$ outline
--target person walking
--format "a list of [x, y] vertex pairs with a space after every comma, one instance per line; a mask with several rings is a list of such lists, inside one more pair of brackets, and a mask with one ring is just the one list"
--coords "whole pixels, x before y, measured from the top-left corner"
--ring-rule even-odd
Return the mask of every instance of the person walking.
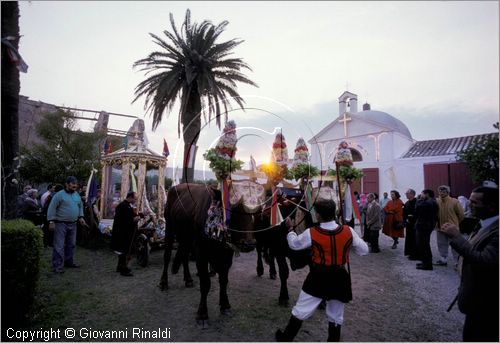
[[76, 245], [77, 221], [82, 225], [87, 225], [83, 216], [83, 205], [79, 195], [76, 191], [77, 185], [77, 179], [73, 176], [69, 176], [66, 180], [64, 190], [57, 193], [53, 196], [50, 202], [47, 213], [47, 218], [49, 222], [49, 230], [54, 230], [52, 265], [54, 273], [64, 273], [63, 264], [67, 268], [77, 268], [80, 266], [74, 263], [74, 254]]
[[124, 200], [116, 206], [112, 232], [111, 247], [118, 255], [118, 262], [116, 270], [118, 272], [123, 276], [133, 276], [129, 267], [128, 269], [128, 264], [132, 250], [132, 246], [137, 232], [137, 224], [141, 217], [140, 215], [133, 206], [137, 200], [137, 196], [135, 192], [129, 192]]
[[404, 238], [403, 209], [404, 203], [400, 200], [400, 196], [399, 191], [393, 190], [390, 192], [391, 200], [387, 202], [387, 203], [383, 209], [385, 214], [384, 222], [383, 227], [383, 233], [392, 238], [393, 242], [392, 249], [396, 249], [399, 242], [399, 238]]
[[379, 244], [379, 232], [381, 228], [381, 222], [380, 217], [381, 211], [380, 206], [376, 200], [374, 194], [370, 193], [368, 196], [368, 203], [366, 213], [366, 229], [369, 233], [370, 251], [372, 253], [380, 253]]
[[459, 262], [461, 277], [459, 291], [457, 295], [459, 310], [466, 315], [463, 330], [463, 340], [478, 342], [499, 342], [499, 336], [499, 208], [499, 195], [498, 188], [478, 187], [472, 191], [470, 199], [471, 212], [474, 217], [480, 219], [480, 224], [477, 230], [473, 232], [467, 241], [459, 231], [458, 225], [450, 222], [444, 222], [439, 231], [450, 239], [450, 244], [460, 255]]
[[424, 189], [416, 203], [415, 212], [415, 226], [417, 257], [421, 262], [416, 264], [416, 268], [422, 270], [433, 270], [432, 261], [432, 253], [430, 245], [430, 237], [437, 223], [438, 211], [438, 206], [434, 198], [434, 192], [429, 189]]
[[293, 223], [288, 217], [286, 223], [290, 231], [287, 236], [288, 244], [292, 250], [301, 250], [312, 246], [312, 253], [310, 271], [305, 280], [297, 302], [293, 309], [289, 322], [284, 330], [278, 329], [275, 335], [276, 341], [292, 341], [300, 329], [302, 322], [311, 316], [322, 302], [326, 300], [326, 314], [329, 322], [328, 331], [328, 341], [339, 341], [343, 320], [344, 304], [352, 300], [351, 280], [347, 268], [351, 246], [358, 255], [366, 255], [368, 251], [368, 246], [358, 235], [353, 228], [346, 225], [338, 225], [335, 220], [335, 201], [320, 199], [314, 204], [319, 225], [305, 230], [302, 234], [298, 235], [293, 231]]
[[415, 229], [415, 209], [417, 201], [415, 197], [416, 193], [414, 189], [408, 189], [405, 194], [408, 200], [404, 205], [403, 212], [403, 217], [406, 233], [405, 243], [404, 250], [404, 255], [408, 257], [409, 260], [417, 260], [416, 236]]
[[[438, 227], [447, 222], [451, 223], [458, 226], [464, 217], [464, 211], [458, 200], [450, 196], [450, 186], [443, 185], [438, 187], [439, 198], [436, 200], [439, 208]], [[440, 256], [440, 258], [433, 264], [437, 266], [447, 266], [449, 246], [449, 237], [439, 230], [437, 230], [436, 237], [437, 245]], [[453, 260], [456, 268], [457, 268], [458, 258], [458, 253], [452, 249]]]

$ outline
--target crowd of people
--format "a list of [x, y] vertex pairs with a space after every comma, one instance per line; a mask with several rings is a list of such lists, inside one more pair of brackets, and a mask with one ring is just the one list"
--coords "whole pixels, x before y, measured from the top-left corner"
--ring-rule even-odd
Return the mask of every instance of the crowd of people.
[[[445, 185], [438, 186], [436, 198], [433, 189], [424, 189], [417, 197], [414, 189], [408, 189], [405, 193], [408, 201], [402, 203], [399, 192], [395, 190], [390, 191], [390, 200], [385, 192], [381, 200], [377, 202], [377, 194], [369, 193], [366, 202], [361, 194], [357, 198], [361, 214], [360, 222], [364, 240], [370, 245], [370, 252], [379, 253], [378, 234], [380, 230], [393, 239], [392, 249], [397, 249], [399, 238], [405, 237], [404, 255], [410, 260], [421, 261], [416, 264], [418, 270], [433, 270], [433, 266], [446, 267], [450, 261], [449, 252], [451, 248], [451, 262], [460, 276], [459, 290], [456, 298], [460, 311], [466, 315], [463, 331], [463, 341], [488, 341], [499, 342], [499, 242], [498, 238], [499, 218], [499, 199], [498, 186], [486, 184], [473, 190], [469, 199], [462, 195], [457, 198], [452, 198], [450, 187]], [[433, 261], [431, 246], [431, 233], [436, 230], [436, 244], [439, 256]]]
[[[344, 304], [352, 299], [348, 262], [351, 247], [357, 254], [380, 253], [379, 238], [380, 231], [393, 239], [392, 249], [397, 249], [400, 238], [405, 238], [404, 253], [410, 260], [419, 261], [415, 267], [420, 270], [433, 270], [433, 266], [448, 266], [450, 248], [451, 261], [461, 277], [457, 299], [460, 311], [466, 315], [463, 331], [463, 341], [498, 341], [499, 272], [498, 267], [498, 224], [499, 202], [498, 187], [486, 186], [475, 188], [468, 200], [464, 195], [453, 199], [449, 185], [442, 185], [437, 188], [438, 197], [432, 189], [425, 189], [417, 196], [416, 191], [408, 188], [405, 193], [407, 200], [404, 204], [397, 189], [384, 193], [381, 200], [376, 193], [356, 195], [361, 215], [361, 238], [352, 227], [336, 222], [334, 201], [318, 201], [315, 206], [319, 223], [298, 235], [293, 231], [294, 223], [287, 219], [284, 225], [289, 228], [288, 243], [292, 250], [312, 248], [310, 269], [286, 328], [276, 332], [276, 340], [281, 341], [291, 341], [300, 329], [302, 322], [311, 316], [322, 301], [326, 301], [326, 314], [329, 322], [328, 341], [340, 341], [340, 330], [343, 320]], [[99, 196], [90, 205], [85, 196], [85, 187], [79, 187], [76, 178], [69, 176], [63, 186], [50, 184], [41, 196], [36, 189], [26, 186], [18, 199], [18, 215], [44, 228], [44, 239], [47, 245], [53, 244], [52, 266], [54, 273], [63, 273], [65, 268], [79, 268], [74, 259], [77, 225], [88, 226], [85, 217], [86, 210], [99, 218], [98, 208]], [[111, 247], [118, 255], [117, 272], [124, 276], [133, 276], [128, 264], [137, 223], [143, 217], [133, 206], [138, 196], [130, 191], [116, 210]], [[431, 233], [436, 230], [436, 244], [440, 256], [433, 262], [431, 244]]]
[[[450, 239], [443, 233], [439, 229], [443, 223], [449, 222], [457, 225], [461, 223], [465, 225], [464, 219], [467, 218], [467, 226], [475, 226], [471, 213], [469, 199], [462, 195], [455, 199], [450, 194], [450, 186], [442, 185], [437, 188], [438, 196], [430, 189], [424, 189], [418, 196], [415, 190], [410, 188], [406, 190], [405, 195], [408, 201], [402, 202], [400, 193], [396, 190], [383, 193], [383, 197], [379, 199], [377, 193], [363, 194], [355, 194], [361, 215], [360, 226], [363, 238], [369, 245], [371, 253], [380, 253], [380, 248], [378, 243], [380, 230], [393, 240], [392, 249], [397, 249], [400, 238], [405, 238], [404, 247], [404, 254], [410, 260], [421, 261], [416, 265], [416, 269], [427, 270], [433, 270], [433, 266], [447, 266], [449, 261], [448, 254], [451, 248], [452, 257], [451, 261], [456, 271], [458, 266], [458, 254], [455, 249], [450, 247]], [[436, 244], [439, 254], [434, 262], [432, 259], [431, 244], [430, 240], [432, 231], [436, 231]]]

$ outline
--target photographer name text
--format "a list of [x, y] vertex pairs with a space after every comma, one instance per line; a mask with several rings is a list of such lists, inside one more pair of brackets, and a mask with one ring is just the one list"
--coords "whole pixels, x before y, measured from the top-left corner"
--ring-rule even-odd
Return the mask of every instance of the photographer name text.
[[6, 334], [9, 339], [25, 342], [43, 341], [46, 342], [53, 340], [90, 339], [104, 340], [109, 339], [120, 339], [124, 340], [131, 339], [140, 339], [144, 340], [153, 339], [160, 339], [167, 340], [171, 338], [170, 328], [160, 328], [152, 330], [141, 328], [126, 328], [123, 330], [98, 330], [90, 328], [85, 328], [45, 329], [41, 328], [36, 330], [17, 330], [12, 328], [8, 328]]

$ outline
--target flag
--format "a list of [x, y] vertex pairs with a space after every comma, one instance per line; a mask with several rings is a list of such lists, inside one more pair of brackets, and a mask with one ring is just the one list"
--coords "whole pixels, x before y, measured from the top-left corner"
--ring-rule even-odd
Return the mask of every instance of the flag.
[[169, 149], [167, 143], [165, 139], [163, 139], [163, 155], [166, 157], [168, 157], [170, 153], [169, 154]]
[[87, 195], [86, 193], [87, 203], [90, 207], [95, 200], [97, 196], [97, 180], [95, 172], [97, 170], [93, 169], [92, 170], [87, 185]]
[[1, 43], [6, 46], [8, 55], [10, 59], [16, 66], [16, 67], [20, 72], [27, 73], [28, 69], [28, 66], [18, 51], [10, 41], [15, 39], [11, 36], [7, 36], [7, 37], [1, 39]]
[[112, 144], [110, 140], [109, 142], [107, 154], [108, 152], [108, 154], [112, 152]]
[[230, 201], [229, 186], [228, 181], [227, 179], [223, 179], [222, 184], [222, 198], [223, 212], [223, 216], [224, 224], [226, 224], [227, 225], [230, 219], [231, 215], [231, 208]]
[[257, 170], [257, 167], [256, 162], [252, 155], [250, 157], [250, 170], [254, 172], [258, 171]]
[[346, 221], [350, 221], [354, 218], [360, 219], [360, 215], [359, 208], [356, 202], [353, 191], [350, 185], [348, 184], [347, 184], [345, 189], [344, 196], [344, 218]]
[[307, 209], [310, 211], [311, 217], [313, 223], [317, 223], [316, 213], [313, 205], [314, 203], [313, 198], [313, 194], [312, 183], [308, 182], [305, 189], [305, 200]]
[[184, 168], [193, 168], [194, 166], [194, 158], [196, 154], [197, 146], [196, 146], [193, 144], [192, 144], [186, 154], [184, 162]]
[[106, 154], [108, 153], [109, 147], [109, 141], [107, 137], [106, 140], [104, 144], [103, 153]]
[[278, 190], [277, 188], [273, 186], [272, 189], [272, 194], [271, 215], [271, 226], [275, 226], [280, 224], [283, 220], [280, 210], [278, 206], [277, 197]]

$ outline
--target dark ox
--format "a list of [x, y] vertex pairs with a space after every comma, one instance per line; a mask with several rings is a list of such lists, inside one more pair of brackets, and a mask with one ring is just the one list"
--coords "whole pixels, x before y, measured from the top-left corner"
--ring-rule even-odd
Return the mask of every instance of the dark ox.
[[[264, 272], [264, 268], [262, 260], [263, 257], [269, 265], [270, 278], [275, 280], [276, 274], [275, 260], [278, 266], [278, 273], [280, 281], [280, 291], [278, 301], [279, 305], [284, 306], [288, 306], [289, 297], [287, 284], [287, 280], [289, 276], [289, 266], [286, 258], [288, 257], [290, 261], [290, 265], [292, 270], [303, 268], [310, 262], [310, 249], [302, 251], [294, 251], [289, 248], [287, 238], [288, 230], [283, 221], [280, 225], [270, 226], [270, 203], [268, 203], [261, 215], [257, 216], [255, 221], [256, 231], [255, 236], [257, 243], [257, 275], [262, 276]], [[304, 228], [311, 226], [312, 222], [309, 213], [296, 206], [300, 200], [300, 196], [294, 195], [288, 200], [285, 195], [286, 191], [277, 199], [283, 218], [290, 217], [297, 220], [297, 224]], [[306, 206], [303, 201], [301, 205]]]
[[[190, 251], [194, 249], [197, 271], [199, 279], [201, 296], [196, 319], [205, 328], [208, 319], [207, 298], [211, 285], [209, 273], [209, 264], [218, 275], [220, 288], [219, 301], [221, 314], [227, 314], [231, 308], [227, 294], [228, 274], [233, 259], [234, 251], [229, 245], [213, 239], [208, 238], [205, 234], [205, 226], [207, 218], [207, 212], [213, 200], [221, 201], [221, 193], [217, 190], [200, 184], [180, 184], [170, 189], [167, 196], [167, 204], [165, 209], [166, 229], [164, 261], [164, 266], [159, 288], [165, 291], [168, 287], [168, 267], [170, 262], [173, 242], [175, 237], [178, 243], [178, 250], [172, 266], [172, 272], [177, 273], [182, 263], [184, 271], [184, 280], [187, 287], [193, 287], [193, 282], [189, 269], [188, 258]], [[244, 252], [252, 250], [255, 244], [251, 232], [246, 233], [245, 229], [252, 230], [252, 217], [247, 215], [239, 215], [237, 210], [233, 209], [229, 226], [237, 229], [231, 232], [231, 242]]]

